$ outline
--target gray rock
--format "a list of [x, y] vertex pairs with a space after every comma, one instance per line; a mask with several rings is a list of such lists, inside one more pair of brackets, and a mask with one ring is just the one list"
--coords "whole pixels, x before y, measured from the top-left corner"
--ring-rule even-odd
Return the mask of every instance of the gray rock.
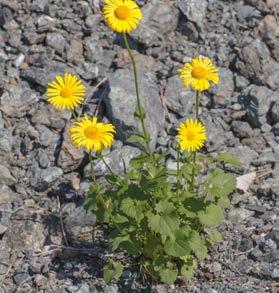
[[240, 121], [233, 121], [231, 127], [232, 125], [232, 129], [236, 136], [240, 138], [252, 137], [253, 135], [253, 130], [249, 124], [248, 122]]
[[270, 61], [268, 62], [263, 65], [263, 69], [265, 73], [265, 77], [263, 80], [263, 82], [269, 86], [272, 90], [278, 90], [279, 88], [279, 63], [270, 58]]
[[42, 15], [37, 18], [37, 32], [39, 33], [48, 32], [46, 31], [51, 31], [54, 26], [55, 28], [56, 21], [57, 20], [47, 15]]
[[25, 57], [26, 56], [22, 53], [19, 53], [13, 63], [16, 68], [17, 66], [17, 68], [21, 66], [24, 61]]
[[272, 105], [271, 112], [271, 116], [273, 123], [275, 123], [279, 122], [279, 101], [274, 101], [276, 102]]
[[246, 89], [243, 92], [238, 98], [238, 101], [243, 107], [246, 111], [246, 119], [252, 127], [260, 128], [264, 124], [270, 122], [268, 119], [268, 114], [270, 110], [271, 105], [278, 99], [278, 93], [274, 92], [267, 88], [262, 86], [251, 85]]
[[259, 39], [254, 39], [251, 43], [243, 47], [242, 51], [240, 52], [239, 57], [236, 62], [236, 67], [245, 78], [251, 79], [257, 84], [261, 84], [265, 82], [266, 78], [263, 67], [268, 61], [270, 55], [268, 47]]
[[68, 61], [71, 62], [77, 63], [81, 62], [83, 58], [82, 59], [83, 51], [83, 45], [82, 40], [74, 39], [72, 39], [66, 49], [66, 56]]
[[221, 67], [223, 68], [219, 68], [219, 77], [220, 79], [218, 85], [212, 87], [212, 91], [214, 95], [213, 98], [215, 105], [222, 106], [227, 106], [231, 103], [231, 99], [234, 89], [233, 73], [229, 70], [229, 69]]
[[5, 91], [3, 93], [1, 97], [0, 98], [0, 110], [1, 110], [7, 115], [11, 117], [14, 117], [19, 118], [24, 116], [29, 111], [33, 104], [35, 104], [39, 99], [39, 97], [37, 93], [33, 91], [23, 83], [24, 84], [13, 85]]
[[13, 18], [13, 14], [11, 10], [7, 7], [2, 7], [0, 11], [0, 26], [2, 26], [6, 23], [12, 20]]
[[[117, 131], [117, 135], [124, 141], [126, 141], [129, 135], [135, 131], [142, 132], [140, 124], [135, 121], [134, 114], [136, 107], [136, 99], [134, 83], [131, 70], [122, 69], [114, 72], [109, 79], [110, 89], [109, 95], [103, 100], [105, 101], [110, 119], [116, 125]], [[150, 72], [139, 75], [139, 83], [141, 103], [145, 110], [146, 114], [146, 119], [145, 121], [147, 129], [151, 137], [151, 144], [154, 149], [159, 131], [164, 127], [164, 113], [162, 104], [158, 92], [155, 76]]]
[[233, 208], [235, 209], [231, 209], [231, 211], [229, 213], [229, 218], [230, 218], [235, 222], [239, 223], [254, 215], [254, 211], [251, 211], [244, 208]]
[[271, 239], [275, 241], [278, 247], [279, 247], [279, 230], [273, 230], [267, 234], [266, 237], [267, 239]]
[[153, 44], [160, 44], [162, 40], [164, 40], [168, 34], [173, 32], [177, 27], [179, 12], [175, 6], [171, 4], [169, 0], [165, 1], [161, 0], [150, 0], [142, 9], [142, 13], [144, 16], [142, 20], [139, 24], [137, 29], [132, 31], [131, 36], [140, 42], [147, 46], [151, 46]]
[[62, 54], [66, 45], [66, 41], [64, 37], [59, 33], [48, 33], [46, 37], [46, 41], [47, 45], [51, 47], [56, 50], [59, 54]]
[[46, 65], [42, 68], [36, 66], [32, 66], [26, 69], [21, 71], [21, 77], [27, 79], [27, 80], [32, 82], [43, 86], [46, 87], [48, 83], [54, 80], [57, 75], [61, 75], [64, 76], [64, 73], [68, 73], [75, 74], [75, 71], [64, 63], [56, 61], [54, 62], [47, 62]]
[[49, 168], [38, 171], [35, 175], [35, 177], [37, 180], [37, 181], [34, 187], [36, 190], [41, 191], [45, 190], [49, 187], [50, 187], [52, 183], [53, 183], [60, 178], [63, 174], [63, 170], [57, 167], [49, 167]]
[[48, 0], [33, 0], [32, 9], [38, 12], [44, 12], [45, 9], [48, 3]]
[[167, 84], [165, 90], [164, 97], [166, 100], [166, 104], [169, 109], [174, 112], [178, 114], [182, 117], [187, 117], [190, 115], [194, 114], [194, 107], [195, 93], [191, 90], [184, 87], [183, 87], [181, 79], [177, 76], [172, 76], [174, 77], [170, 77], [167, 81]]
[[[120, 149], [120, 147], [114, 150], [106, 155], [104, 155], [104, 158], [106, 162], [110, 167], [114, 173], [118, 174], [122, 174], [124, 171], [124, 167], [129, 168], [129, 161], [140, 153], [139, 149], [129, 146], [122, 146]], [[102, 160], [100, 160], [95, 163], [95, 171], [97, 176], [102, 176], [105, 174], [111, 174]], [[85, 169], [85, 173], [87, 178], [91, 178], [91, 172], [90, 165], [89, 163]]]
[[82, 284], [76, 293], [90, 293], [91, 292], [90, 289], [89, 285], [85, 283], [83, 284]]
[[3, 165], [0, 165], [0, 184], [2, 184], [10, 186], [14, 185], [17, 181], [11, 174], [8, 168]]
[[69, 231], [72, 235], [76, 236], [81, 232], [82, 228], [86, 227], [87, 226], [92, 227], [95, 225], [96, 221], [96, 217], [93, 213], [89, 212], [87, 214], [83, 207], [78, 207], [72, 211], [72, 213], [65, 218], [65, 226], [68, 232]]
[[235, 85], [236, 89], [240, 91], [246, 89], [249, 84], [249, 80], [244, 77], [240, 75], [235, 75], [234, 79], [235, 81]]
[[0, 234], [1, 236], [6, 232], [7, 228], [6, 226], [5, 226], [0, 223]]
[[103, 47], [97, 42], [99, 41], [94, 38], [90, 37], [88, 37], [84, 39], [85, 55], [86, 60], [93, 63], [99, 61], [103, 58], [104, 52]]
[[97, 65], [93, 63], [86, 62], [82, 62], [76, 69], [77, 73], [84, 79], [86, 80], [90, 80], [98, 77], [99, 73], [99, 69]]
[[257, 158], [258, 158], [258, 156], [257, 152], [256, 152], [247, 146], [245, 146], [239, 145], [241, 146], [237, 146], [234, 148], [228, 148], [228, 152], [231, 153], [236, 156], [241, 163], [241, 167], [245, 170], [248, 170], [251, 163], [252, 162]]
[[206, 0], [189, 0], [187, 1], [183, 0], [176, 0], [176, 3], [178, 7], [181, 11], [187, 18], [189, 21], [193, 22], [197, 25], [199, 30], [202, 30], [203, 26], [203, 24], [206, 13], [207, 6], [208, 4]]

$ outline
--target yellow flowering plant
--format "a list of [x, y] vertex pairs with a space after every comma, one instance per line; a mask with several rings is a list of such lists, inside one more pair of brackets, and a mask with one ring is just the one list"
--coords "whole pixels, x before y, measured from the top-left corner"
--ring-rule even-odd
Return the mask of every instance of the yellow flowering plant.
[[[123, 269], [128, 266], [138, 265], [140, 272], [145, 275], [172, 285], [180, 275], [187, 281], [192, 276], [198, 260], [206, 258], [209, 247], [223, 238], [217, 228], [223, 218], [223, 208], [229, 207], [229, 195], [236, 190], [236, 179], [234, 175], [225, 171], [225, 164], [238, 165], [238, 161], [230, 154], [222, 154], [212, 157], [200, 152], [205, 146], [208, 131], [199, 116], [200, 94], [211, 87], [212, 83], [218, 84], [219, 79], [218, 70], [209, 58], [200, 56], [187, 63], [179, 71], [184, 87], [190, 87], [196, 92], [195, 105], [195, 117], [187, 117], [177, 128], [177, 135], [172, 139], [176, 149], [176, 170], [170, 169], [166, 166], [166, 161], [171, 155], [167, 153], [153, 152], [149, 145], [150, 137], [145, 126], [145, 111], [141, 105], [138, 79], [135, 60], [129, 47], [126, 33], [135, 28], [142, 17], [141, 11], [134, 0], [105, 0], [103, 11], [104, 18], [109, 27], [117, 32], [122, 33], [133, 67], [137, 105], [134, 116], [141, 124], [141, 132], [132, 135], [128, 141], [142, 144], [144, 151], [130, 161], [130, 167], [122, 174], [115, 174], [102, 156], [102, 150], [111, 147], [117, 130], [112, 124], [99, 121], [97, 117], [84, 116], [73, 123], [69, 134], [76, 147], [83, 147], [88, 153], [92, 174], [92, 184], [85, 201], [86, 210], [95, 214], [99, 224], [109, 224], [109, 242], [111, 250], [116, 253], [121, 252], [132, 256], [130, 263], [119, 262], [111, 258], [104, 268], [104, 279], [108, 283], [121, 277]], [[56, 82], [50, 83], [47, 92], [50, 103], [59, 108], [72, 110], [82, 102], [85, 89], [76, 77], [65, 74], [64, 80], [58, 76]], [[99, 183], [95, 176], [92, 156], [92, 152], [104, 162], [110, 174], [104, 177], [108, 184], [104, 185]]]

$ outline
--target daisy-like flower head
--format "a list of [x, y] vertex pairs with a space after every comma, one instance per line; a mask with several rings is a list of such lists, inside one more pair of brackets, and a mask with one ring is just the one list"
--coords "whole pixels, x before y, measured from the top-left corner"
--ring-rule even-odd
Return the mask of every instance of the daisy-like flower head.
[[106, 123], [97, 122], [97, 116], [90, 119], [85, 115], [80, 122], [75, 122], [74, 124], [70, 129], [70, 134], [72, 142], [78, 147], [82, 147], [86, 148], [89, 153], [93, 150], [98, 151], [102, 151], [103, 149], [111, 147], [114, 137], [115, 132], [115, 128], [112, 124]]
[[218, 69], [217, 69], [209, 58], [201, 56], [197, 56], [199, 57], [192, 59], [191, 63], [184, 64], [183, 68], [178, 70], [180, 77], [182, 80], [185, 87], [191, 86], [194, 90], [199, 91], [204, 91], [209, 89], [211, 85], [210, 84], [210, 80], [216, 85], [219, 81]]
[[179, 143], [182, 150], [184, 150], [194, 152], [198, 151], [205, 143], [206, 139], [206, 135], [205, 128], [203, 124], [197, 120], [189, 119], [188, 119], [183, 123], [181, 123], [177, 130], [179, 135], [175, 136], [179, 139]]
[[104, 0], [104, 7], [102, 12], [106, 22], [111, 29], [115, 31], [120, 33], [124, 33], [129, 32], [136, 28], [138, 23], [142, 18], [142, 14], [140, 9], [136, 2], [132, 0]]
[[46, 94], [50, 103], [56, 108], [60, 110], [68, 109], [73, 110], [80, 104], [81, 104], [84, 99], [85, 92], [85, 88], [81, 81], [76, 76], [66, 73], [65, 74], [63, 79], [60, 75], [56, 76], [56, 81], [49, 82]]

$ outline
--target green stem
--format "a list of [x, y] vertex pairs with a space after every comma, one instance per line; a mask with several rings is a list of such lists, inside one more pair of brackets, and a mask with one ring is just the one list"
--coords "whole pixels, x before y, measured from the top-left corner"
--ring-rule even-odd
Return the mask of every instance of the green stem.
[[91, 152], [88, 153], [90, 165], [91, 170], [91, 174], [93, 182], [96, 184], [96, 176], [95, 171], [93, 166], [93, 162]]
[[194, 152], [193, 155], [193, 167], [191, 177], [191, 188], [192, 192], [194, 192], [195, 184], [195, 170], [196, 156], [196, 152]]
[[179, 147], [177, 144], [177, 176], [176, 174], [177, 178], [177, 183], [176, 181], [177, 185], [177, 189], [176, 192], [178, 195], [179, 185], [180, 185], [179, 182], [180, 184], [179, 179], [179, 172], [180, 168], [179, 163], [179, 154], [180, 156], [179, 151]]
[[74, 109], [72, 112], [72, 115], [76, 122], [77, 120], [78, 122], [78, 117], [76, 112]]
[[[194, 152], [193, 155], [193, 167], [191, 177], [191, 187], [192, 191], [194, 191], [195, 185], [195, 170], [196, 156], [196, 152]], [[196, 102], [195, 107], [196, 111], [195, 116], [196, 114], [196, 120], [199, 120], [199, 110], [200, 96], [200, 92], [198, 91], [196, 91]]]
[[199, 120], [199, 108], [200, 98], [199, 93], [201, 92], [197, 91], [196, 92], [196, 106], [195, 104], [196, 110], [196, 119]]
[[108, 170], [110, 171], [111, 175], [115, 176], [114, 172], [112, 170], [105, 160], [102, 153], [100, 154], [101, 156], [101, 158], [105, 165]]
[[137, 106], [140, 118], [142, 129], [146, 143], [147, 152], [151, 155], [151, 151], [149, 143], [149, 139], [148, 135], [144, 122], [144, 115], [142, 111], [141, 102], [140, 104], [139, 87], [137, 73], [136, 65], [135, 60], [130, 48], [126, 34], [127, 33], [123, 33], [123, 36], [126, 48], [127, 48], [129, 56], [131, 60], [133, 68], [134, 77], [135, 81], [135, 85], [137, 102]]

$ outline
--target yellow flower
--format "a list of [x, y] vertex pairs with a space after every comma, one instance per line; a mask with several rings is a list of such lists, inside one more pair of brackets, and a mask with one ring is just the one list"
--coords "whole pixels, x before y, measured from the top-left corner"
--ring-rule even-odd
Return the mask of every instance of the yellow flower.
[[179, 139], [179, 143], [182, 150], [184, 150], [194, 152], [198, 151], [204, 144], [206, 140], [206, 135], [205, 128], [203, 124], [197, 120], [189, 119], [187, 119], [183, 124], [182, 122], [177, 130], [178, 132], [177, 138]]
[[76, 108], [80, 104], [81, 104], [84, 98], [85, 92], [85, 88], [81, 81], [75, 76], [67, 73], [66, 72], [63, 79], [60, 75], [56, 76], [56, 81], [53, 81], [48, 84], [47, 92], [46, 94], [49, 99], [48, 100], [54, 107], [61, 110], [68, 109], [72, 110]]
[[129, 32], [136, 28], [137, 24], [142, 18], [142, 14], [140, 9], [135, 1], [131, 0], [105, 0], [104, 2], [105, 4], [103, 10], [103, 15], [108, 26], [113, 30], [120, 33], [124, 33]]
[[217, 69], [209, 58], [201, 56], [197, 56], [199, 57], [192, 59], [191, 63], [184, 64], [183, 68], [178, 70], [180, 74], [180, 78], [182, 79], [184, 86], [188, 87], [191, 86], [195, 90], [200, 91], [204, 91], [210, 88], [210, 80], [216, 85], [219, 81], [218, 69]]
[[93, 117], [91, 121], [86, 115], [85, 115], [80, 122], [75, 122], [73, 126], [70, 129], [71, 140], [72, 140], [74, 144], [78, 147], [85, 147], [89, 153], [92, 150], [98, 151], [102, 151], [102, 150], [111, 146], [113, 142], [115, 131], [115, 127], [111, 124], [107, 123], [103, 123], [97, 122], [97, 117]]

